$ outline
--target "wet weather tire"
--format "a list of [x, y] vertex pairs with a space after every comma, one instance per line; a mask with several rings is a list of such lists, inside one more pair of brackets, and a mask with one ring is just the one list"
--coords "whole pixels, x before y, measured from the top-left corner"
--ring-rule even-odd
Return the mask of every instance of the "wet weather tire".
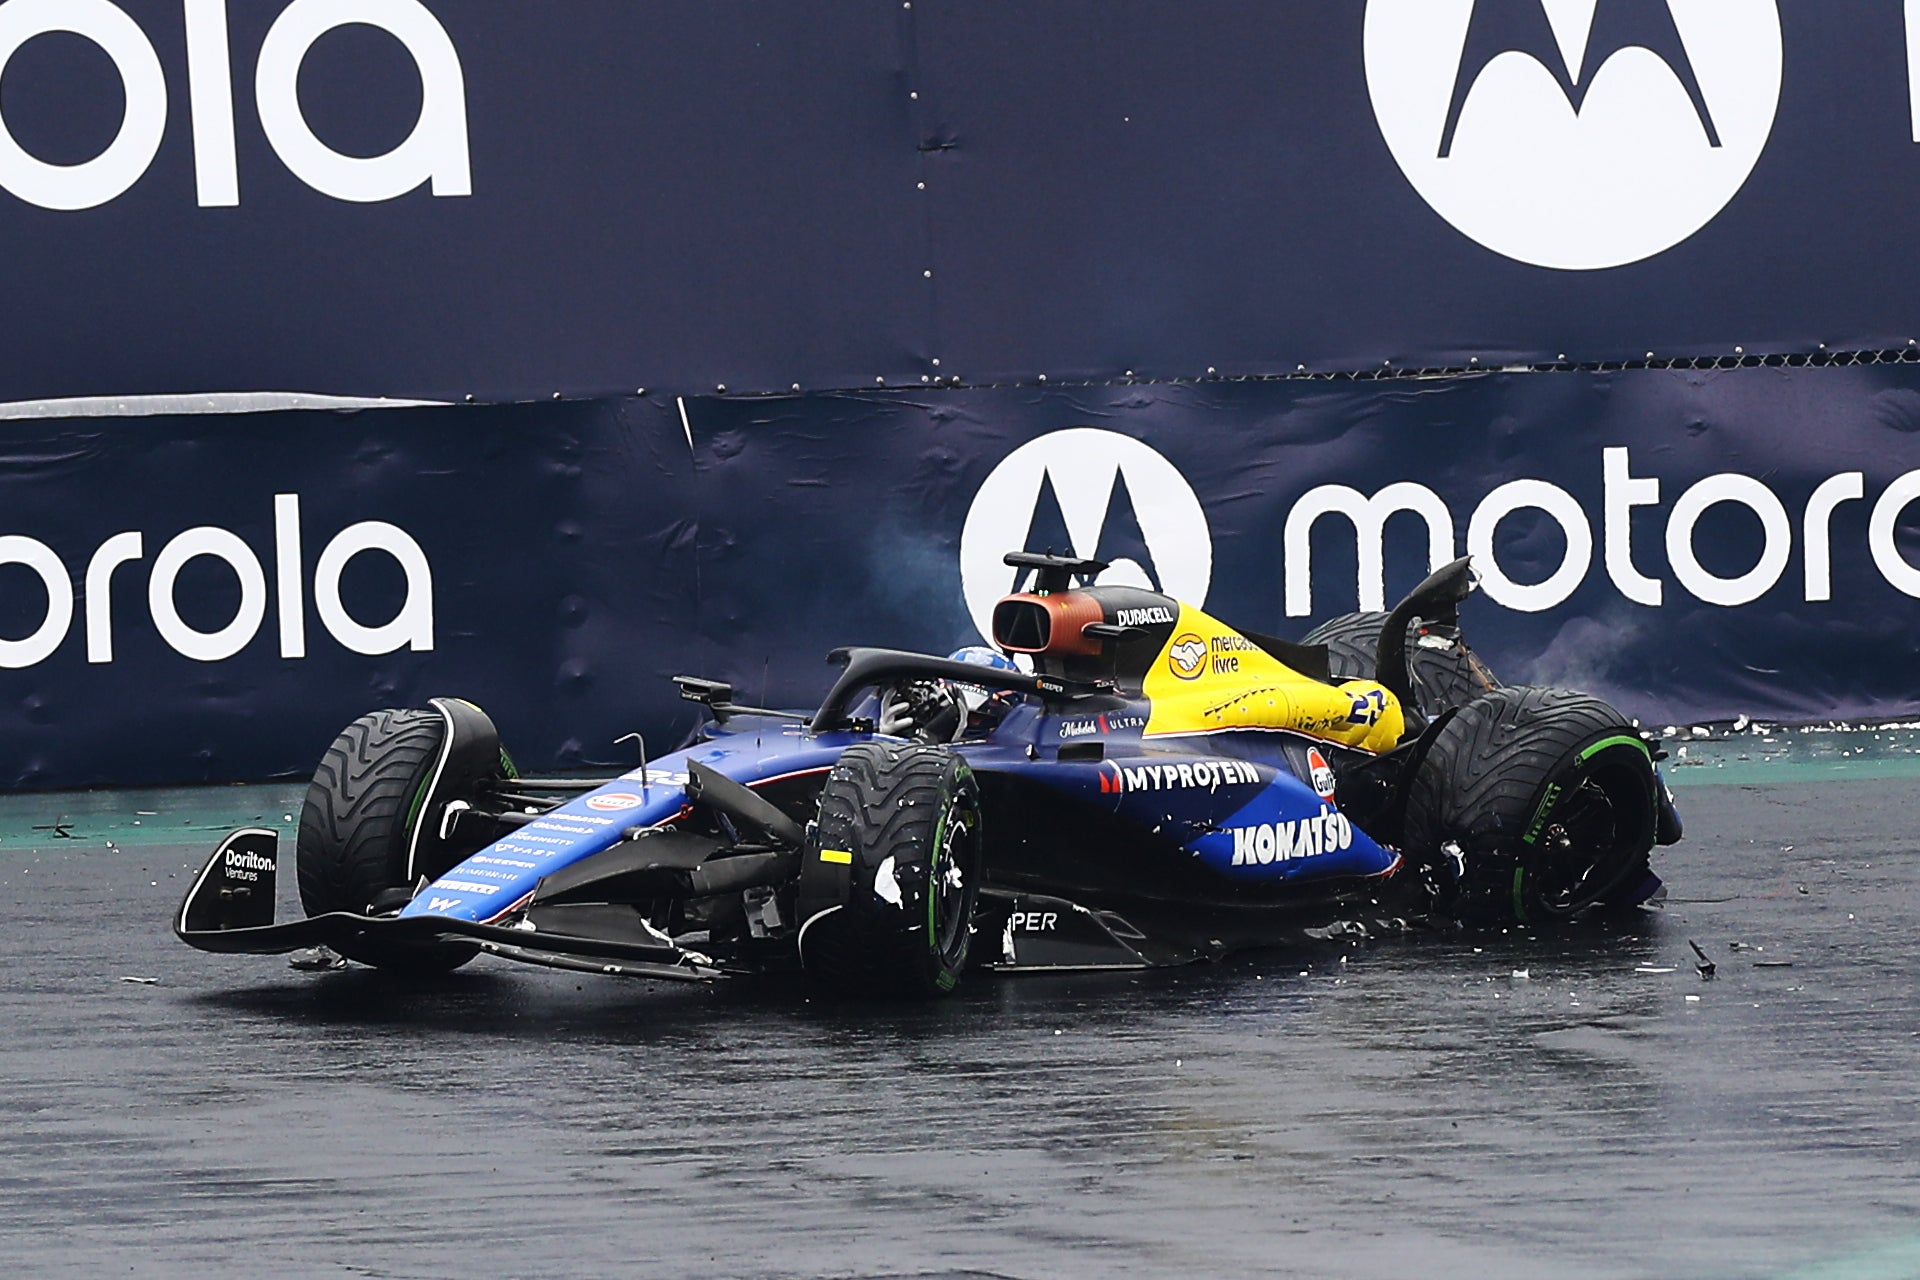
[[[1498, 682], [1458, 636], [1457, 628], [1436, 626], [1415, 620], [1409, 627], [1408, 648], [1419, 709], [1430, 717], [1449, 707], [1458, 706], [1499, 687]], [[1322, 623], [1306, 636], [1303, 644], [1324, 644], [1328, 648], [1330, 674], [1337, 680], [1375, 678], [1379, 642], [1388, 613], [1370, 611], [1347, 614]]]
[[[334, 911], [368, 915], [373, 908], [407, 900], [409, 847], [424, 797], [441, 754], [446, 725], [439, 712], [427, 710], [382, 710], [361, 717], [345, 728], [324, 756], [307, 791], [297, 837], [297, 876], [302, 905], [310, 917]], [[420, 974], [447, 972], [471, 959], [478, 948], [464, 944], [441, 943], [398, 945], [363, 938], [334, 945], [344, 956], [384, 969]]]
[[1506, 687], [1469, 701], [1441, 727], [1411, 781], [1405, 819], [1406, 851], [1431, 869], [1442, 888], [1442, 911], [1465, 923], [1482, 925], [1509, 922], [1548, 923], [1566, 919], [1637, 884], [1645, 877], [1656, 834], [1658, 790], [1649, 749], [1630, 722], [1600, 699], [1562, 689]]
[[[938, 747], [861, 744], [847, 749], [838, 760], [822, 790], [814, 836], [806, 851], [803, 891], [813, 881], [816, 901], [829, 901], [803, 922], [798, 949], [809, 977], [837, 993], [939, 996], [953, 989], [965, 964], [981, 872], [980, 792], [970, 769], [959, 755]], [[833, 878], [831, 899], [817, 898], [822, 879]]]

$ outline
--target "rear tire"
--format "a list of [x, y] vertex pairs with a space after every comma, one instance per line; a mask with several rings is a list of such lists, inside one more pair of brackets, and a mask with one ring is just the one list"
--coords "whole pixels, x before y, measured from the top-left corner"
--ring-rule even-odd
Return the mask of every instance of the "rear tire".
[[[1408, 645], [1418, 709], [1430, 718], [1500, 687], [1499, 683], [1459, 637], [1458, 628], [1415, 621], [1409, 625]], [[1380, 635], [1389, 615], [1384, 612], [1370, 611], [1347, 614], [1330, 620], [1309, 632], [1302, 643], [1327, 646], [1330, 672], [1335, 680], [1375, 679]]]
[[802, 926], [798, 946], [803, 966], [811, 977], [834, 992], [935, 997], [952, 991], [966, 962], [982, 864], [979, 789], [970, 769], [960, 756], [943, 748], [867, 743], [844, 751], [824, 785], [803, 881], [846, 872], [843, 900], [818, 910]]
[[1657, 832], [1659, 794], [1649, 749], [1627, 718], [1599, 699], [1565, 690], [1514, 686], [1468, 701], [1441, 727], [1409, 787], [1404, 831], [1407, 851], [1428, 866], [1441, 890], [1441, 910], [1465, 924], [1548, 923], [1564, 920], [1643, 880]]
[[[297, 876], [302, 904], [309, 917], [336, 911], [365, 915], [406, 901], [412, 886], [407, 883], [409, 849], [445, 735], [445, 723], [439, 712], [426, 710], [380, 710], [360, 717], [342, 731], [323, 758], [308, 789], [297, 836]], [[358, 938], [334, 947], [348, 958], [388, 970], [419, 974], [445, 973], [460, 966], [477, 954], [477, 947], [465, 944], [394, 944]], [[422, 868], [422, 875], [434, 876], [447, 868]]]

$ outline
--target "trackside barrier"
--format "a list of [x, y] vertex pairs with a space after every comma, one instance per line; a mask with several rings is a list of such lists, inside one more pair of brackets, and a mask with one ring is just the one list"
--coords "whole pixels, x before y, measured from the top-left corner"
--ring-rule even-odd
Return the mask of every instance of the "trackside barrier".
[[1505, 679], [1583, 686], [1646, 718], [1892, 716], [1920, 711], [1910, 669], [1920, 627], [1920, 365], [1492, 374], [1394, 382], [1218, 382], [578, 402], [145, 420], [7, 422], [0, 436], [0, 783], [37, 787], [251, 778], [305, 773], [339, 726], [366, 709], [457, 693], [487, 706], [522, 764], [541, 770], [627, 763], [614, 739], [635, 729], [664, 746], [691, 723], [666, 677], [688, 671], [726, 680], [751, 703], [811, 703], [827, 683], [826, 650], [849, 643], [946, 651], [976, 641], [993, 599], [1016, 585], [1004, 551], [1051, 549], [1111, 561], [1107, 579], [1154, 585], [1252, 630], [1298, 636], [1318, 617], [1385, 603], [1454, 554], [1475, 553], [1484, 584], [1464, 612], [1474, 644]]

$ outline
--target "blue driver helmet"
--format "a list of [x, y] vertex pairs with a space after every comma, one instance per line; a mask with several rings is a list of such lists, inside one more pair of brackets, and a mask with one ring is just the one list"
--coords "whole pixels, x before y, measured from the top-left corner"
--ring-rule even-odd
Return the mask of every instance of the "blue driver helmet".
[[[1019, 671], [1018, 666], [1011, 658], [990, 647], [976, 645], [963, 647], [954, 651], [948, 655], [949, 660], [973, 664], [1005, 671]], [[990, 696], [990, 691], [979, 686], [965, 683], [956, 683], [956, 689], [969, 713], [978, 712]]]
[[1018, 667], [1011, 658], [990, 647], [977, 645], [963, 647], [954, 651], [948, 655], [949, 660], [969, 663], [1009, 671], [1017, 671]]

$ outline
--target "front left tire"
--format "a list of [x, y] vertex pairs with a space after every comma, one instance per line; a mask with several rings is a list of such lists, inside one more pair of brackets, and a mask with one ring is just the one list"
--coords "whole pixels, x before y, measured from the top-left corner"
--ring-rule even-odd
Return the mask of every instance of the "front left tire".
[[[409, 855], [442, 754], [446, 723], [439, 711], [388, 709], [361, 716], [343, 730], [324, 755], [306, 792], [296, 844], [297, 878], [302, 905], [309, 916], [338, 912], [366, 915], [397, 909], [410, 898]], [[403, 944], [358, 937], [333, 944], [335, 950], [353, 960], [387, 970], [415, 974], [445, 973], [459, 967], [478, 953], [476, 946], [456, 943]], [[442, 868], [420, 874], [437, 875]]]

